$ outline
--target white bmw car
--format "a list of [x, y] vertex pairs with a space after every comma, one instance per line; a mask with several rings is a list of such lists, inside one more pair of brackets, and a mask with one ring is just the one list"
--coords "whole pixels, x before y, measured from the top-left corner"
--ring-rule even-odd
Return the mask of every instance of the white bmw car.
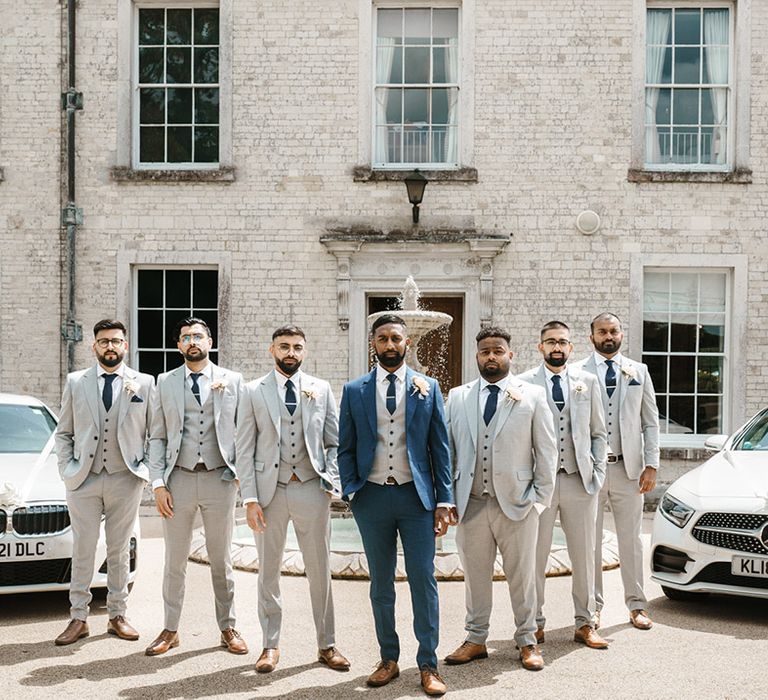
[[[68, 590], [71, 575], [72, 533], [63, 483], [59, 477], [53, 439], [57, 421], [55, 415], [40, 401], [32, 397], [0, 393], [0, 594], [61, 590]], [[101, 532], [96, 555], [96, 568], [91, 587], [106, 588], [106, 552], [102, 519]], [[137, 516], [131, 539], [131, 582], [135, 575], [139, 528]]]
[[651, 578], [660, 584], [665, 595], [672, 599], [692, 599], [706, 592], [768, 598], [768, 408], [764, 408], [732, 436], [712, 436], [705, 443], [708, 448], [719, 451], [704, 463], [676, 480], [664, 495], [655, 516], [652, 540]]

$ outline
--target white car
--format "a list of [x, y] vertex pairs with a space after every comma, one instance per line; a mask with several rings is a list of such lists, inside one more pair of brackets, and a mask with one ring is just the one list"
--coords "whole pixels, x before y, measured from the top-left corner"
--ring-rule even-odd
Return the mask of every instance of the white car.
[[704, 463], [676, 480], [663, 496], [654, 520], [651, 556], [652, 579], [660, 584], [665, 595], [672, 599], [692, 599], [703, 593], [718, 593], [768, 598], [768, 408], [764, 408], [732, 436], [711, 436], [705, 443], [707, 448], [719, 451]]
[[[64, 485], [59, 476], [53, 440], [57, 419], [50, 409], [34, 397], [0, 393], [0, 594], [62, 590], [68, 590], [71, 576], [72, 535]], [[106, 588], [106, 551], [102, 518], [101, 532], [96, 555], [96, 568], [91, 587]], [[131, 582], [135, 575], [139, 528], [137, 515], [130, 543]]]

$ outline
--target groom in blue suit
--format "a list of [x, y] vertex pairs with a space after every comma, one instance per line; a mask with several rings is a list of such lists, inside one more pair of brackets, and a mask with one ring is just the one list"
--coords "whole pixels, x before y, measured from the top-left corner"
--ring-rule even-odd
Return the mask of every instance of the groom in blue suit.
[[447, 532], [453, 502], [449, 448], [442, 396], [437, 382], [408, 368], [403, 361], [410, 341], [404, 319], [392, 314], [384, 314], [372, 324], [371, 341], [378, 363], [371, 372], [345, 385], [341, 402], [338, 459], [343, 497], [349, 501], [363, 541], [371, 578], [370, 594], [381, 661], [366, 682], [371, 687], [383, 686], [398, 676], [399, 641], [395, 626], [395, 577], [398, 533], [402, 542], [414, 617], [414, 629], [419, 645], [417, 656], [422, 688], [429, 695], [443, 695], [448, 688], [437, 673], [436, 648], [438, 644], [439, 620], [438, 592], [434, 573], [435, 537]]

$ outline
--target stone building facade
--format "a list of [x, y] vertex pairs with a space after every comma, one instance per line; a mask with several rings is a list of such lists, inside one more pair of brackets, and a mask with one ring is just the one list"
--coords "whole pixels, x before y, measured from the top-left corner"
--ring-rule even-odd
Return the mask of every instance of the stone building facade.
[[[453, 347], [462, 381], [474, 377], [473, 337], [482, 324], [502, 324], [513, 331], [516, 372], [537, 363], [537, 331], [554, 317], [572, 325], [577, 358], [589, 352], [589, 319], [609, 309], [625, 320], [627, 354], [651, 362], [666, 428], [667, 458], [697, 457], [707, 433], [730, 431], [766, 402], [768, 367], [756, 342], [768, 312], [768, 129], [768, 3], [751, 0], [558, 0], [433, 0], [254, 1], [82, 0], [76, 3], [76, 92], [82, 93], [75, 140], [76, 206], [83, 214], [74, 234], [75, 316], [85, 339], [74, 343], [74, 366], [90, 362], [90, 326], [105, 315], [128, 319], [132, 364], [156, 371], [177, 361], [166, 328], [188, 311], [199, 311], [215, 325], [218, 361], [254, 378], [271, 366], [267, 348], [272, 328], [289, 321], [306, 328], [310, 344], [306, 370], [330, 380], [335, 388], [367, 368], [365, 317], [376, 299], [394, 297], [411, 273], [428, 299], [451, 298], [461, 309], [461, 338]], [[67, 138], [60, 94], [67, 91], [67, 0], [0, 1], [4, 25], [0, 39], [0, 284], [0, 390], [37, 395], [57, 408], [68, 359], [61, 327], [67, 316], [67, 236], [61, 222], [67, 199]], [[414, 225], [403, 179], [417, 167], [428, 179], [418, 223]]]

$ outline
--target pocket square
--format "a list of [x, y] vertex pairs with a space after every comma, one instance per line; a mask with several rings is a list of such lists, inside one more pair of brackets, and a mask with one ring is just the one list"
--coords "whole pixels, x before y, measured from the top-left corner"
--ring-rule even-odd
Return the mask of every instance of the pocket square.
[[635, 379], [633, 379], [629, 382], [628, 386], [641, 386], [641, 383]]
[[145, 401], [138, 395], [133, 395], [131, 398], [131, 402], [139, 403], [143, 403]]

